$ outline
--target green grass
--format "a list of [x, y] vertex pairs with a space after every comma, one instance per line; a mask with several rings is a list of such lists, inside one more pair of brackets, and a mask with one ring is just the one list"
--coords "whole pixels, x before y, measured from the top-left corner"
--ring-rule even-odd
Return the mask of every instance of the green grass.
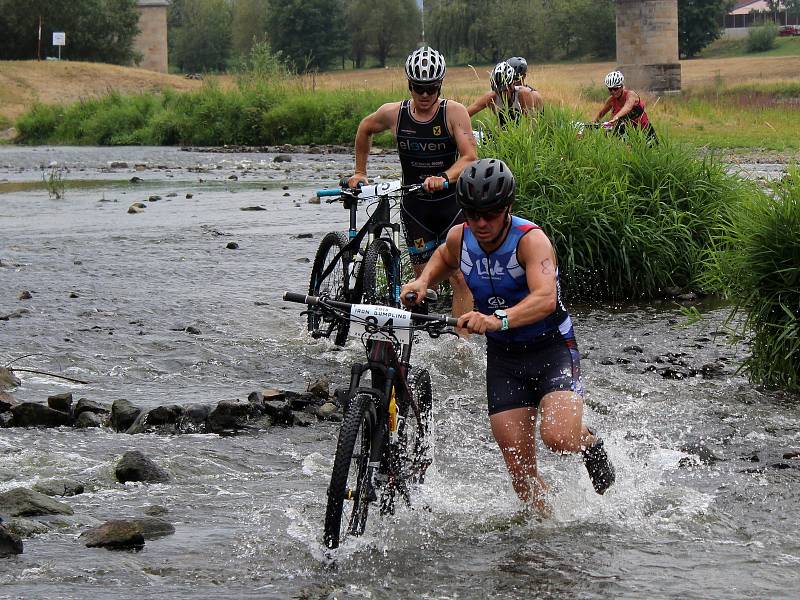
[[788, 82], [734, 85], [729, 86], [717, 81], [716, 85], [686, 91], [677, 97], [666, 97], [659, 101], [657, 117], [654, 121], [658, 130], [668, 130], [675, 140], [698, 146], [722, 148], [750, 147], [777, 150], [800, 149], [800, 82]]
[[778, 37], [775, 41], [775, 47], [768, 51], [756, 53], [749, 53], [747, 50], [747, 36], [740, 39], [721, 39], [714, 42], [704, 49], [698, 56], [698, 58], [728, 58], [744, 56], [758, 56], [762, 57], [775, 56], [795, 56], [800, 55], [800, 36], [793, 37]]
[[696, 287], [702, 273], [702, 261], [718, 234], [723, 210], [755, 191], [753, 185], [726, 173], [724, 165], [712, 154], [700, 160], [693, 151], [663, 135], [661, 145], [650, 147], [638, 132], [624, 141], [595, 130], [578, 139], [571, 123], [573, 116], [553, 109], [538, 120], [494, 132], [494, 141], [479, 148], [482, 156], [497, 156], [508, 163], [518, 180], [516, 212], [542, 225], [556, 247], [565, 295], [574, 300], [634, 300], [663, 296], [667, 287]]
[[[325, 144], [352, 144], [359, 121], [383, 103], [392, 100], [389, 93], [358, 90], [340, 91], [310, 91], [296, 85], [261, 81], [225, 91], [212, 83], [195, 92], [181, 93], [167, 90], [162, 94], [144, 94], [124, 96], [114, 92], [102, 98], [82, 101], [66, 107], [37, 105], [18, 120], [19, 142], [31, 144], [121, 145], [218, 145]], [[386, 136], [380, 136], [376, 143], [387, 144], [391, 140]]]
[[733, 297], [735, 304], [731, 317], [739, 313], [747, 315], [739, 331], [751, 341], [751, 354], [742, 365], [753, 383], [800, 393], [800, 171], [795, 167], [779, 182], [772, 185], [772, 195], [755, 194], [729, 208], [722, 233], [715, 240], [715, 251], [706, 257], [705, 284]]

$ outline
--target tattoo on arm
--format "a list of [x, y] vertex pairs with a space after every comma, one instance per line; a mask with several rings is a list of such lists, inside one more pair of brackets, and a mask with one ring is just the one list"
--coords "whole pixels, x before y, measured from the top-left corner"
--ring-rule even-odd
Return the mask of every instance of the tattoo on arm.
[[554, 274], [553, 263], [551, 259], [547, 258], [541, 262], [541, 272], [546, 275]]

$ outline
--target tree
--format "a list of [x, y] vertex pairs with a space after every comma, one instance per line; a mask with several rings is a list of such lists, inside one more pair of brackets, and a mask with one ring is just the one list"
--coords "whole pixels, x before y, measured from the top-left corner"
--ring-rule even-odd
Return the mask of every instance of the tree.
[[371, 0], [371, 8], [366, 26], [366, 31], [369, 38], [371, 48], [381, 67], [385, 67], [389, 56], [398, 49], [405, 51], [413, 48], [421, 33], [421, 14], [416, 5], [415, 0]]
[[226, 69], [231, 49], [231, 24], [232, 16], [230, 3], [226, 0], [192, 0], [178, 4], [179, 16], [173, 15], [174, 22], [180, 22], [179, 26], [169, 32], [174, 38], [172, 62], [185, 72], [221, 71]]
[[267, 26], [272, 49], [279, 52], [291, 62], [295, 69], [303, 72], [326, 68], [335, 60], [345, 55], [347, 50], [347, 40], [344, 17], [345, 14], [343, 0], [269, 0], [269, 10]]
[[58, 53], [51, 44], [53, 32], [65, 32], [67, 45], [61, 55], [71, 59], [104, 62], [119, 64], [132, 64], [137, 58], [133, 43], [138, 32], [139, 15], [136, 0], [29, 0], [24, 2], [17, 0], [0, 0], [0, 59], [28, 59], [37, 58], [39, 17], [42, 17], [42, 56]]
[[679, 50], [681, 55], [687, 58], [692, 58], [710, 43], [719, 38], [722, 32], [724, 15], [729, 11], [732, 5], [732, 0], [679, 0], [678, 6], [679, 26]]
[[349, 0], [346, 9], [346, 21], [348, 24], [348, 30], [350, 38], [348, 55], [352, 63], [353, 68], [363, 68], [368, 53], [369, 45], [369, 41], [366, 22], [363, 18], [364, 15], [368, 14], [371, 8], [372, 0]]
[[235, 0], [232, 10], [232, 48], [234, 55], [241, 57], [248, 55], [254, 44], [264, 40], [266, 35], [267, 13], [269, 0]]

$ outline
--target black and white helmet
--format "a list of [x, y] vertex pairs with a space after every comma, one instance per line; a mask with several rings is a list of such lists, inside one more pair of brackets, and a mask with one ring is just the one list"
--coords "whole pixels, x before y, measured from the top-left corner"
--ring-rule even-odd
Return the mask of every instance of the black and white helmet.
[[407, 59], [405, 65], [405, 72], [409, 81], [416, 83], [430, 83], [439, 82], [444, 79], [446, 71], [446, 65], [444, 57], [437, 51], [429, 47], [421, 47], [410, 54]]
[[456, 196], [458, 204], [462, 209], [480, 212], [492, 211], [513, 204], [515, 197], [515, 190], [516, 186], [514, 177], [508, 166], [501, 159], [485, 158], [476, 161], [467, 166], [458, 178], [456, 185]]
[[604, 83], [607, 88], [613, 88], [620, 87], [624, 85], [624, 76], [622, 72], [618, 71], [611, 71], [605, 78]]
[[506, 62], [511, 65], [515, 72], [517, 80], [526, 76], [528, 67], [526, 59], [522, 57], [510, 57]]
[[513, 85], [515, 78], [515, 70], [508, 62], [504, 61], [496, 65], [491, 75], [491, 87], [493, 91], [497, 92]]

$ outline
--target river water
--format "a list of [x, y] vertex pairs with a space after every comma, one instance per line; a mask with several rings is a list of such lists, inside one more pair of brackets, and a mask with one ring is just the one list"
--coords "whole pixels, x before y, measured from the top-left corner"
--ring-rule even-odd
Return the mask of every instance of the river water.
[[[588, 393], [586, 420], [602, 434], [617, 469], [617, 483], [603, 498], [594, 494], [580, 460], [540, 450], [540, 465], [551, 489], [552, 518], [541, 521], [522, 515], [487, 424], [482, 340], [426, 339], [417, 346], [416, 359], [432, 371], [435, 401], [435, 463], [425, 485], [413, 492], [413, 510], [403, 507], [392, 517], [371, 519], [366, 534], [327, 556], [320, 547], [325, 499], [338, 429], [333, 423], [233, 437], [126, 435], [104, 430], [0, 429], [0, 492], [58, 475], [83, 481], [87, 493], [66, 499], [76, 515], [51, 519], [51, 531], [26, 539], [24, 554], [0, 561], [0, 598], [301, 598], [306, 599], [361, 598], [797, 598], [800, 594], [800, 461], [782, 458], [800, 446], [800, 407], [788, 397], [758, 390], [734, 371], [747, 346], [728, 344], [725, 307], [697, 304], [701, 318], [673, 303], [633, 306], [573, 307]], [[0, 148], [0, 316], [18, 315], [0, 322], [0, 364], [31, 354], [14, 364], [91, 381], [83, 386], [21, 371], [17, 400], [44, 402], [48, 395], [65, 391], [105, 403], [123, 397], [140, 406], [239, 399], [264, 386], [303, 390], [307, 382], [325, 374], [338, 386], [362, 351], [354, 341], [343, 350], [306, 336], [298, 307], [280, 301], [283, 290], [304, 291], [316, 247], [325, 231], [344, 228], [346, 213], [336, 206], [309, 204], [314, 189], [333, 183], [351, 168], [351, 156], [295, 153], [290, 162], [274, 162], [275, 155], [200, 153], [168, 148]], [[148, 542], [139, 553], [87, 549], [78, 535], [110, 517], [140, 516], [149, 505], [165, 506], [176, 534]], [[123, 452], [138, 448], [172, 473], [172, 483], [149, 485], [115, 483], [114, 464]], [[27, 189], [52, 171], [51, 163], [65, 169], [66, 198], [52, 200], [43, 186]], [[662, 378], [666, 359], [678, 370], [713, 365], [713, 377]], [[376, 174], [396, 175], [396, 156], [370, 158]], [[689, 446], [700, 444], [718, 460], [701, 462]], [[137, 200], [148, 205], [143, 214], [126, 214]], [[127, 167], [108, 168], [109, 161], [126, 161]], [[240, 211], [256, 205], [267, 211]]]

